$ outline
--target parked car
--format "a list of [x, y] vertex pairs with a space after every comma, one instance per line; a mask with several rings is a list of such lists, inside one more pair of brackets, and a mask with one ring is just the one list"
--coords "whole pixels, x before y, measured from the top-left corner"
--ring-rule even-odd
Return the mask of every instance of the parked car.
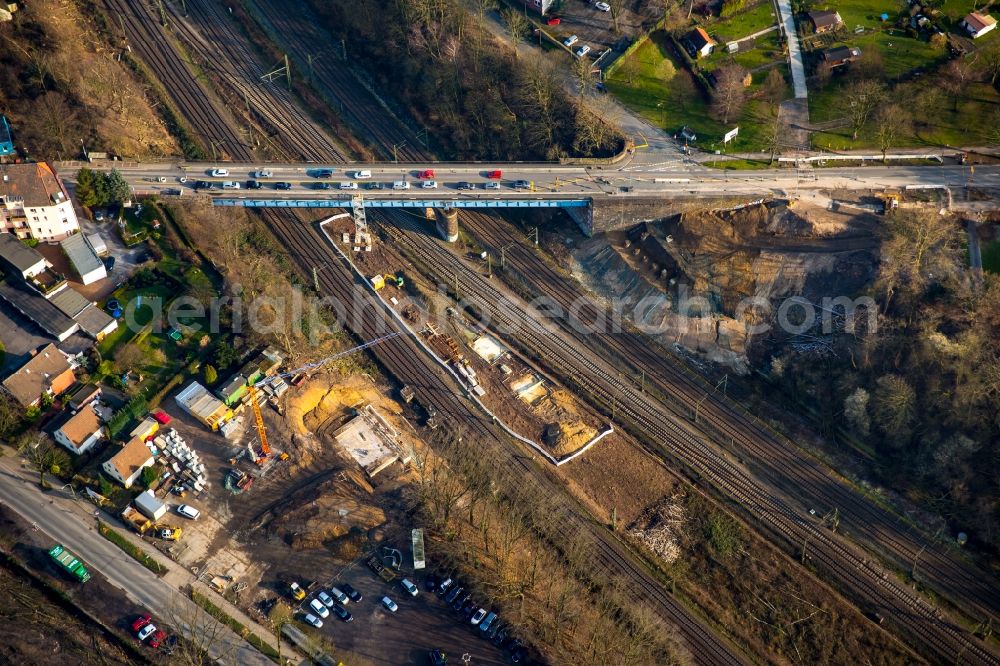
[[460, 586], [455, 586], [451, 591], [446, 594], [444, 598], [445, 602], [451, 604], [464, 592], [464, 588]]
[[292, 184], [289, 182], [276, 182], [273, 187], [277, 190], [288, 190], [292, 189]]
[[220, 168], [210, 169], [209, 175], [213, 177], [225, 177], [229, 175], [229, 173], [227, 169]]
[[478, 625], [483, 619], [487, 616], [488, 612], [485, 608], [479, 608], [472, 616], [470, 619], [470, 623], [474, 626]]
[[334, 613], [344, 622], [350, 622], [354, 620], [352, 614], [339, 604], [335, 604], [332, 609]]
[[433, 169], [427, 169], [418, 172], [417, 177], [422, 180], [431, 179], [435, 178], [435, 173]]
[[317, 598], [327, 607], [332, 607], [336, 603], [333, 598], [324, 592], [320, 590], [317, 594]]
[[314, 188], [318, 190], [327, 190], [331, 189], [331, 183], [323, 181], [325, 182], [318, 182], [314, 184]]
[[591, 51], [591, 47], [588, 45], [583, 45], [575, 51], [576, 57], [581, 58], [587, 55]]
[[330, 169], [319, 169], [312, 172], [313, 177], [318, 178], [329, 178], [333, 176], [334, 171]]
[[471, 594], [466, 594], [456, 598], [452, 606], [456, 612], [460, 612], [467, 602], [471, 600]]
[[322, 628], [323, 624], [322, 620], [315, 616], [309, 613], [304, 616], [304, 621], [312, 626], [318, 628]]
[[321, 618], [327, 618], [329, 615], [329, 611], [325, 605], [321, 601], [317, 599], [312, 599], [309, 603], [310, 608]]
[[445, 666], [447, 662], [446, 654], [441, 649], [434, 649], [429, 652], [428, 657], [431, 666]]
[[419, 591], [418, 587], [412, 582], [408, 579], [405, 578], [401, 580], [401, 587], [411, 596], [416, 597]]
[[197, 520], [200, 516], [200, 511], [197, 509], [189, 505], [184, 504], [177, 507], [177, 512], [181, 515], [192, 520]]
[[350, 600], [347, 594], [346, 595], [343, 591], [336, 587], [332, 587], [331, 592], [332, 596], [341, 604], [347, 604]]
[[594, 7], [600, 11], [605, 12], [610, 12], [611, 8], [610, 4], [602, 1], [594, 2]]
[[149, 637], [148, 642], [149, 646], [154, 649], [159, 648], [164, 641], [167, 637], [166, 631], [161, 630], [157, 630]]
[[398, 608], [397, 604], [388, 596], [384, 596], [381, 600], [381, 602], [385, 608], [392, 612], [397, 612]]
[[463, 605], [461, 615], [467, 619], [471, 617], [475, 612], [478, 606], [474, 599], [470, 599]]
[[403, 180], [405, 181], [395, 181], [392, 186], [392, 190], [406, 190], [410, 189], [410, 182]]
[[100, 222], [104, 221], [105, 217], [105, 215], [103, 211], [98, 210], [94, 212], [94, 220], [98, 222]]
[[486, 616], [479, 625], [480, 631], [485, 632], [489, 631], [490, 627], [497, 618], [498, 617], [496, 613], [491, 611]]
[[358, 183], [351, 181], [346, 181], [339, 184], [339, 188], [342, 190], [358, 190]]
[[548, 26], [555, 26], [561, 24], [561, 18], [557, 17], [550, 17], [544, 22]]
[[349, 584], [345, 583], [338, 586], [350, 599], [352, 601], [356, 603], [361, 601], [363, 597], [360, 592], [359, 592]]
[[438, 575], [433, 574], [428, 574], [425, 579], [425, 586], [428, 591], [433, 591], [437, 588], [439, 581]]
[[515, 180], [512, 185], [515, 189], [530, 189], [531, 185], [530, 181], [524, 180]]
[[437, 189], [438, 185], [437, 181], [433, 180], [427, 180], [422, 182], [422, 188], [427, 189]]
[[453, 579], [449, 577], [442, 581], [438, 587], [437, 592], [438, 596], [443, 596], [454, 583]]
[[246, 185], [247, 189], [252, 189], [256, 190], [258, 189], [262, 189], [262, 185], [259, 181], [255, 180], [247, 180]]
[[466, 181], [462, 181], [456, 184], [456, 189], [463, 190], [474, 190], [475, 186], [471, 183]]
[[140, 641], [143, 641], [150, 636], [157, 630], [156, 626], [151, 623], [147, 623], [138, 630], [137, 636]]
[[563, 45], [567, 47], [572, 47], [579, 39], [577, 35], [572, 35], [563, 41]]
[[483, 189], [490, 190], [500, 190], [501, 188], [500, 183], [496, 181], [492, 181], [483, 183]]
[[104, 265], [107, 272], [113, 272], [115, 264], [115, 257], [111, 256], [103, 257], [102, 261]]
[[384, 184], [381, 182], [370, 182], [365, 185], [366, 189], [375, 190], [381, 190], [384, 188]]
[[269, 178], [273, 176], [273, 171], [261, 169], [251, 173], [251, 176], [256, 179]]
[[148, 614], [141, 614], [132, 624], [131, 629], [133, 632], [137, 632], [143, 627], [151, 622], [151, 616]]

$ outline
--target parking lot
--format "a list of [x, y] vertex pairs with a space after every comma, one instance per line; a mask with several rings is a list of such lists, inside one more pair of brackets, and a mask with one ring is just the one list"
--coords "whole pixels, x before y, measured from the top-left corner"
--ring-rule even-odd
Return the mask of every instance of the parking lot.
[[600, 11], [593, 3], [587, 0], [565, 0], [561, 8], [554, 14], [560, 18], [560, 25], [548, 26], [547, 30], [562, 41], [575, 33], [579, 40], [574, 49], [586, 44], [591, 47], [590, 57], [596, 57], [609, 48], [623, 50], [630, 44], [633, 37], [641, 33], [644, 22], [651, 22], [659, 18], [646, 13], [650, 10], [647, 5], [652, 4], [636, 0], [627, 2], [619, 18], [620, 35], [614, 32], [614, 22], [611, 12]]
[[[511, 663], [507, 655], [483, 637], [481, 632], [451, 609], [434, 593], [427, 590], [424, 575], [409, 577], [420, 588], [416, 598], [408, 595], [397, 582], [393, 584], [385, 583], [361, 563], [342, 578], [313, 588], [301, 605], [303, 612], [313, 612], [309, 607], [309, 602], [321, 588], [328, 593], [332, 584], [347, 582], [363, 595], [363, 601], [349, 603], [345, 607], [353, 616], [353, 621], [344, 623], [331, 612], [320, 629], [308, 628], [313, 632], [329, 637], [337, 647], [379, 664], [424, 665], [428, 663], [428, 652], [433, 649], [444, 650], [450, 664], [462, 664], [462, 654], [471, 654], [473, 664], [499, 665]], [[381, 602], [382, 596], [388, 596], [399, 606], [396, 612], [389, 611]]]

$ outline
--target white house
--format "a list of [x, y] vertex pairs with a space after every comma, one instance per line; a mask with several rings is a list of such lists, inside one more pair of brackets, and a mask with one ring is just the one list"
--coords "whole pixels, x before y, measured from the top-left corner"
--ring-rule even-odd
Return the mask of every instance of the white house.
[[85, 405], [52, 433], [56, 441], [76, 455], [85, 453], [95, 446], [102, 438], [103, 432], [99, 417], [91, 405]]
[[962, 24], [973, 39], [981, 37], [996, 28], [996, 20], [988, 14], [981, 14], [977, 12], [972, 12], [964, 18]]
[[69, 196], [53, 169], [46, 163], [31, 163], [0, 165], [0, 232], [10, 232], [20, 239], [32, 238], [41, 242], [55, 243], [80, 230], [79, 223]]
[[133, 438], [120, 450], [102, 465], [104, 472], [128, 489], [134, 482], [141, 477], [142, 470], [154, 464], [155, 460], [150, 450], [141, 438]]

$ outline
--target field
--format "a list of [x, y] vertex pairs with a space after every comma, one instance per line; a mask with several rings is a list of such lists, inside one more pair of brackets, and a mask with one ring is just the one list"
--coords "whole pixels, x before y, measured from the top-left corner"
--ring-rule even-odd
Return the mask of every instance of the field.
[[981, 245], [982, 264], [984, 271], [990, 272], [994, 274], [1000, 275], [1000, 240], [995, 240]]
[[[606, 85], [624, 104], [654, 124], [670, 132], [676, 132], [685, 126], [689, 127], [699, 136], [698, 145], [706, 149], [721, 148], [721, 139], [725, 132], [736, 125], [740, 125], [740, 136], [726, 148], [731, 151], [755, 150], [760, 146], [759, 129], [753, 119], [761, 110], [761, 103], [752, 102], [747, 105], [740, 117], [725, 125], [709, 115], [710, 101], [693, 76], [672, 54], [669, 36], [661, 30], [650, 35], [608, 78]], [[766, 73], [754, 77], [755, 87]]]
[[709, 34], [719, 42], [718, 49], [725, 50], [725, 43], [743, 39], [752, 34], [776, 24], [777, 20], [771, 1], [764, 1], [748, 10], [730, 17], [707, 23], [703, 26]]

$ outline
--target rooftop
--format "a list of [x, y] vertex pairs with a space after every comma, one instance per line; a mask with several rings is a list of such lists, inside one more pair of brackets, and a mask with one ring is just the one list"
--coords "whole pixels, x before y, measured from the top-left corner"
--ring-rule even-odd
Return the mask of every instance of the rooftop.
[[108, 329], [113, 330], [118, 327], [110, 325], [116, 321], [110, 315], [92, 304], [91, 304], [74, 318], [82, 331], [91, 337], [96, 338], [102, 333], [110, 332]]
[[52, 336], [62, 341], [80, 328], [78, 323], [66, 315], [57, 307], [40, 295], [24, 286], [7, 281], [0, 282], [0, 297]]
[[688, 39], [694, 44], [695, 48], [700, 49], [707, 45], [715, 45], [716, 43], [703, 28], [699, 27], [691, 31], [688, 35]]
[[816, 10], [808, 12], [809, 17], [816, 27], [823, 27], [830, 26], [842, 23], [842, 20], [838, 12], [834, 10]]
[[123, 479], [128, 479], [148, 461], [154, 456], [141, 438], [136, 437], [132, 439], [117, 453], [106, 462], [114, 467]]
[[20, 402], [25, 405], [33, 403], [45, 391], [51, 386], [52, 381], [71, 370], [67, 359], [53, 344], [48, 344], [26, 363], [3, 381], [3, 386]]
[[373, 476], [404, 456], [401, 456], [400, 434], [372, 405], [367, 405], [358, 411], [358, 415], [336, 431], [333, 436], [341, 446], [365, 471], [369, 476]]
[[47, 163], [36, 163], [12, 164], [0, 166], [0, 197], [9, 197], [23, 200], [23, 205], [27, 207], [41, 207], [50, 206], [63, 201], [66, 196], [54, 172]]
[[66, 288], [51, 296], [48, 300], [60, 310], [68, 317], [74, 318], [93, 304], [73, 288]]
[[981, 14], [977, 12], [972, 12], [963, 19], [967, 25], [978, 31], [996, 24], [996, 20], [992, 16]]
[[100, 420], [96, 412], [89, 404], [80, 409], [77, 413], [68, 418], [59, 429], [63, 432], [66, 437], [78, 448], [83, 442], [101, 428]]
[[80, 275], [84, 276], [93, 271], [100, 269], [103, 265], [96, 252], [84, 234], [77, 233], [67, 237], [60, 243], [71, 263]]
[[195, 380], [179, 393], [176, 397], [177, 403], [188, 412], [200, 417], [206, 419], [216, 413], [220, 408], [224, 408], [224, 404], [214, 396], [210, 394], [206, 388]]
[[0, 233], [0, 257], [22, 275], [38, 265], [45, 262], [44, 257], [37, 251], [19, 240], [12, 233]]

